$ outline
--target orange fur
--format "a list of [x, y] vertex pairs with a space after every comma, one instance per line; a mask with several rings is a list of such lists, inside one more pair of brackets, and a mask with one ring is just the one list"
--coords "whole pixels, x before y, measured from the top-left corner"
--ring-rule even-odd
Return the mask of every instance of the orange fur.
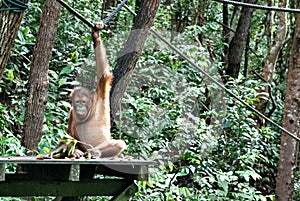
[[107, 73], [109, 74], [105, 74], [100, 78], [97, 90], [96, 90], [98, 94], [99, 92], [99, 97], [104, 100], [107, 98], [109, 98], [109, 94], [111, 89], [111, 85], [113, 77], [111, 73]]
[[[111, 87], [112, 79], [113, 77], [111, 72], [109, 71], [108, 64], [106, 57], [105, 49], [103, 45], [98, 46], [97, 43], [102, 44], [101, 39], [97, 33], [92, 36], [100, 38], [94, 39], [94, 46], [101, 49], [95, 49], [96, 58], [96, 65], [98, 77], [100, 77], [95, 93], [90, 94], [86, 93], [86, 89], [82, 88], [77, 88], [69, 95], [72, 100], [72, 105], [73, 107], [70, 112], [70, 117], [68, 122], [68, 126], [67, 133], [76, 139], [85, 143], [91, 145], [91, 146], [83, 146], [81, 150], [86, 151], [92, 146], [93, 147], [98, 151], [100, 157], [113, 157], [118, 156], [126, 147], [126, 143], [122, 140], [117, 140], [111, 139], [110, 126], [110, 103], [109, 99]], [[81, 115], [80, 113], [76, 114], [74, 100], [76, 96], [78, 100], [81, 96], [88, 97], [90, 102], [84, 104], [85, 108], [89, 111], [84, 112], [84, 118], [77, 118]], [[76, 110], [80, 111], [79, 106]]]

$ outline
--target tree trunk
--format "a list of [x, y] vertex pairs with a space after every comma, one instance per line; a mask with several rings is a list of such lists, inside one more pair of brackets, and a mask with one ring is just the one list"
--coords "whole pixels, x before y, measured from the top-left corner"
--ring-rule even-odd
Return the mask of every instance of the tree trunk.
[[102, 6], [102, 14], [104, 14], [104, 10], [105, 11], [110, 8], [114, 6], [115, 6], [116, 2], [115, 0], [104, 0]]
[[29, 150], [36, 150], [42, 134], [43, 123], [45, 107], [47, 101], [48, 91], [48, 70], [49, 62], [51, 57], [59, 19], [61, 6], [57, 1], [49, 0], [45, 0], [45, 4], [43, 12], [41, 17], [39, 30], [36, 43], [34, 49], [32, 62], [30, 67], [30, 71], [28, 84], [27, 89], [28, 89], [26, 103], [26, 108], [24, 124], [24, 134], [22, 140], [22, 145], [26, 147]]
[[151, 1], [147, 0], [143, 0], [134, 22], [131, 32], [123, 50], [122, 51], [120, 56], [118, 59], [116, 66], [114, 70], [114, 77], [112, 85], [111, 98], [111, 107], [112, 119], [115, 115], [119, 109], [122, 98], [132, 75], [136, 63], [142, 51], [150, 28], [151, 28], [155, 15], [160, 4], [160, 0], [153, 0]]
[[[246, 41], [250, 33], [251, 20], [253, 12], [253, 8], [245, 7], [243, 7], [241, 13], [236, 32], [234, 36], [229, 45], [228, 54], [228, 64], [226, 70], [226, 75], [231, 76], [229, 77], [237, 78], [238, 76], [240, 71], [240, 67], [242, 59], [243, 52], [245, 48], [246, 44]], [[255, 3], [258, 1], [256, 0], [247, 0], [246, 3]]]
[[[223, 40], [224, 44], [227, 44], [229, 43], [229, 38], [231, 30], [229, 28], [229, 15], [228, 6], [227, 4], [223, 4], [223, 26], [224, 24], [223, 29]], [[227, 63], [227, 59], [226, 56], [228, 52], [228, 46], [226, 45], [224, 45], [223, 49], [224, 55], [223, 57], [222, 55], [222, 61], [223, 63]]]
[[[268, 47], [269, 47], [267, 56], [266, 57], [264, 64], [263, 75], [263, 81], [269, 84], [271, 84], [273, 80], [273, 76], [279, 54], [284, 44], [286, 36], [287, 31], [286, 18], [286, 13], [284, 12], [278, 12], [276, 15], [278, 19], [275, 27], [277, 27], [276, 31], [273, 35], [272, 27], [273, 29], [274, 14], [273, 16], [270, 12], [270, 16], [268, 19], [269, 28], [267, 28], [268, 36]], [[269, 98], [271, 98], [266, 94], [269, 94], [271, 90], [269, 86], [264, 86], [260, 91], [259, 90], [260, 94], [259, 97], [258, 95], [259, 101], [257, 108], [260, 112], [264, 114], [265, 113]], [[277, 7], [284, 8], [287, 6], [287, 0], [280, 0]], [[274, 4], [273, 0], [270, 2], [270, 6], [274, 6]], [[269, 116], [272, 114], [270, 113], [267, 115]], [[275, 106], [272, 107], [275, 109]]]
[[135, 3], [135, 10], [137, 10], [137, 12], [140, 7], [142, 3], [142, 0], [136, 0]]
[[[296, 29], [294, 35], [291, 55], [288, 72], [288, 76], [286, 92], [285, 99], [285, 104], [283, 120], [283, 127], [289, 131], [299, 136], [299, 129], [300, 125], [299, 121], [300, 107], [300, 16], [298, 13], [296, 21]], [[291, 201], [293, 196], [294, 188], [294, 172], [296, 167], [297, 147], [298, 144], [296, 140], [284, 133], [282, 133], [281, 138], [280, 156], [279, 161], [277, 178], [276, 187], [276, 193], [275, 191], [277, 201]]]
[[[23, 17], [23, 12], [4, 11], [0, 11], [0, 25], [1, 29], [0, 34], [0, 45], [1, 43], [0, 50], [0, 79], [1, 79], [4, 69], [9, 58], [10, 54], [12, 48], [19, 28]], [[2, 3], [0, 3], [0, 8], [2, 5]], [[26, 2], [28, 1], [23, 1]]]

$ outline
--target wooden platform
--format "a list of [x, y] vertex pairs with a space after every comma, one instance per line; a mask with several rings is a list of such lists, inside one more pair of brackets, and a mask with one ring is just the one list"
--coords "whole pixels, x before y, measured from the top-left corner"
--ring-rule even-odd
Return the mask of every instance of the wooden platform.
[[[92, 159], [88, 160], [84, 159], [46, 159], [39, 157], [0, 157], [0, 196], [74, 196], [114, 196], [112, 200], [128, 200], [137, 190], [134, 180], [146, 181], [148, 178], [148, 172], [149, 166], [154, 164], [154, 162], [142, 160], [104, 159]], [[11, 168], [14, 164], [18, 165], [18, 170], [13, 173], [7, 173], [6, 168]]]

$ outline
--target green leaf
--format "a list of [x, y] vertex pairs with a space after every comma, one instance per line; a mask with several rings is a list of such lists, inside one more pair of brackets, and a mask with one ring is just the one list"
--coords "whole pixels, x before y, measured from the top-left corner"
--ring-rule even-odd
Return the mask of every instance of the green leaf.
[[71, 65], [69, 65], [65, 67], [60, 71], [60, 75], [68, 74], [72, 72], [73, 68]]
[[14, 71], [12, 70], [7, 70], [7, 78], [9, 81], [13, 81], [14, 79]]
[[63, 78], [59, 80], [59, 87], [61, 87], [63, 85], [67, 84], [67, 78]]

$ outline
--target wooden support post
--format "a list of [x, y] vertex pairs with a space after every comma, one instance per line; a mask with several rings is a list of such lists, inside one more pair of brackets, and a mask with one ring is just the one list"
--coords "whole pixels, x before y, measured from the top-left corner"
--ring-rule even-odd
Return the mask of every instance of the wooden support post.
[[0, 162], [0, 181], [5, 181], [5, 164], [1, 164]]
[[148, 175], [149, 171], [148, 166], [142, 166], [141, 165], [140, 170], [138, 177], [138, 180], [145, 181], [149, 180], [148, 179]]
[[79, 181], [80, 179], [80, 165], [78, 164], [72, 164], [70, 169], [69, 180], [72, 181]]

